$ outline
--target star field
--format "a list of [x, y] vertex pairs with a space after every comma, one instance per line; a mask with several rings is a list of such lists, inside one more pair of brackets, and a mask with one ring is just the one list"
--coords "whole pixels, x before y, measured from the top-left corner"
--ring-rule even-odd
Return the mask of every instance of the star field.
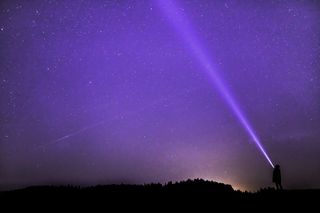
[[[255, 189], [271, 185], [271, 169], [210, 81], [181, 37], [172, 27], [154, 0], [148, 1], [68, 1], [40, 0], [28, 1], [8, 0], [0, 2], [0, 189], [13, 188], [36, 184], [59, 183], [87, 184], [164, 182], [192, 178], [202, 178], [229, 183], [239, 189]], [[195, 34], [218, 67], [219, 74], [238, 102], [274, 162], [279, 163], [283, 171], [283, 185], [288, 188], [319, 188], [320, 168], [319, 160], [320, 116], [320, 14], [319, 5], [316, 0], [290, 1], [244, 1], [176, 0], [180, 5], [179, 9], [191, 23]]]

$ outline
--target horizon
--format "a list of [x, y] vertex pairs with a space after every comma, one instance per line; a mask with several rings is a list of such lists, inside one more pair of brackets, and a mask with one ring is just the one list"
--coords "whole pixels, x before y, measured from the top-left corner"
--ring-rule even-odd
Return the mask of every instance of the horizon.
[[[88, 183], [87, 184], [83, 183], [62, 183], [64, 182], [58, 183], [59, 182], [53, 183], [38, 183], [34, 185], [30, 185], [10, 186], [5, 186], [8, 188], [1, 188], [0, 186], [0, 192], [2, 192], [20, 190], [26, 189], [32, 187], [74, 187], [87, 188], [105, 186], [119, 186], [123, 185], [132, 186], [144, 186], [148, 185], [159, 184], [162, 186], [166, 186], [170, 184], [177, 184], [189, 181], [193, 182], [198, 180], [212, 183], [222, 184], [227, 186], [231, 186], [234, 191], [236, 191], [254, 193], [258, 192], [262, 190], [272, 190], [272, 189], [276, 191], [276, 189], [273, 185], [271, 186], [263, 186], [257, 189], [252, 190], [248, 190], [244, 188], [238, 187], [231, 184], [208, 179], [198, 178], [193, 178], [195, 179], [172, 180], [173, 181], [161, 182], [150, 182], [138, 183], [122, 182], [122, 181], [110, 183], [104, 183], [102, 182], [98, 184], [93, 185]], [[320, 188], [301, 188], [297, 187], [299, 188], [284, 188], [283, 190], [287, 191], [308, 190], [320, 190]]]

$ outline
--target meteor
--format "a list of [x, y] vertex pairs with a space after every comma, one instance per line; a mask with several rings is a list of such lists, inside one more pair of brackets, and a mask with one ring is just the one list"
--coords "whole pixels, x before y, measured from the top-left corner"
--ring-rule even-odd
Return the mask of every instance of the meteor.
[[68, 138], [79, 134], [89, 129], [91, 129], [100, 125], [101, 125], [105, 123], [104, 121], [100, 121], [91, 125], [86, 126], [78, 130], [67, 135], [61, 137], [53, 141], [53, 143], [54, 143], [64, 140]]
[[39, 146], [35, 147], [35, 150], [37, 150], [41, 148], [46, 148], [47, 146], [56, 144], [69, 138], [80, 134], [81, 133], [93, 128], [94, 128], [105, 123], [105, 121], [100, 121], [95, 123], [84, 127], [68, 134], [54, 140], [46, 144], [38, 145]]
[[118, 120], [122, 118], [131, 116], [140, 113], [149, 108], [153, 107], [162, 103], [166, 101], [170, 100], [170, 98], [177, 98], [183, 95], [187, 92], [193, 92], [199, 89], [200, 88], [190, 88], [192, 89], [187, 89], [187, 90], [177, 94], [178, 95], [171, 95], [157, 99], [153, 101], [148, 104], [146, 104], [142, 107], [138, 109], [130, 111], [124, 112], [120, 115], [117, 115], [111, 118], [102, 120], [99, 121], [89, 125], [87, 125], [79, 129], [53, 140], [50, 142], [46, 144], [37, 146], [36, 149], [43, 148], [44, 148], [50, 145], [54, 145], [58, 143], [62, 142], [72, 137], [80, 134], [91, 129], [93, 129], [97, 127], [105, 125], [107, 123]]
[[206, 51], [192, 29], [190, 23], [184, 13], [182, 8], [177, 5], [174, 1], [168, 0], [155, 0], [161, 10], [163, 14], [169, 21], [178, 34], [180, 34], [183, 40], [187, 45], [190, 50], [203, 68], [203, 69], [209, 77], [221, 96], [225, 101], [230, 108], [233, 113], [239, 121], [249, 135], [255, 143], [257, 147], [272, 167], [275, 168], [271, 160], [253, 129], [249, 122], [240, 108], [234, 97], [233, 97], [223, 81], [218, 74], [218, 70]]

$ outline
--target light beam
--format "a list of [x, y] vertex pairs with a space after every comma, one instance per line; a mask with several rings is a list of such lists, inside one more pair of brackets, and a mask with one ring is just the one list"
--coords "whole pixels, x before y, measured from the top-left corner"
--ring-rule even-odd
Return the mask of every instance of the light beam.
[[217, 68], [210, 58], [209, 55], [203, 47], [193, 31], [192, 32], [191, 26], [187, 18], [183, 12], [184, 12], [183, 8], [178, 6], [175, 1], [167, 0], [155, 0], [161, 9], [161, 10], [175, 29], [181, 36], [202, 67], [203, 67], [205, 72], [209, 75], [210, 79], [218, 90], [220, 94], [244, 128], [249, 135], [253, 140], [260, 151], [272, 167], [275, 168], [272, 162], [250, 124], [241, 110], [235, 99], [232, 95], [219, 76], [217, 70]]

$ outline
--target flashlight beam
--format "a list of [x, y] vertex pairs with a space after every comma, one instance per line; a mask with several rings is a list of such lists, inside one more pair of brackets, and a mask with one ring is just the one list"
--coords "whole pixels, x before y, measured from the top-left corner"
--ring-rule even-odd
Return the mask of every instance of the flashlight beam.
[[200, 64], [204, 69], [212, 82], [220, 94], [251, 138], [252, 138], [256, 145], [259, 150], [274, 169], [274, 166], [272, 162], [261, 143], [250, 124], [242, 112], [234, 97], [231, 94], [218, 74], [216, 65], [210, 60], [209, 54], [206, 51], [202, 46], [199, 40], [195, 34], [191, 29], [190, 23], [184, 13], [183, 8], [179, 7], [174, 1], [168, 0], [155, 0], [158, 5], [165, 16], [174, 28], [181, 36], [186, 44]]

